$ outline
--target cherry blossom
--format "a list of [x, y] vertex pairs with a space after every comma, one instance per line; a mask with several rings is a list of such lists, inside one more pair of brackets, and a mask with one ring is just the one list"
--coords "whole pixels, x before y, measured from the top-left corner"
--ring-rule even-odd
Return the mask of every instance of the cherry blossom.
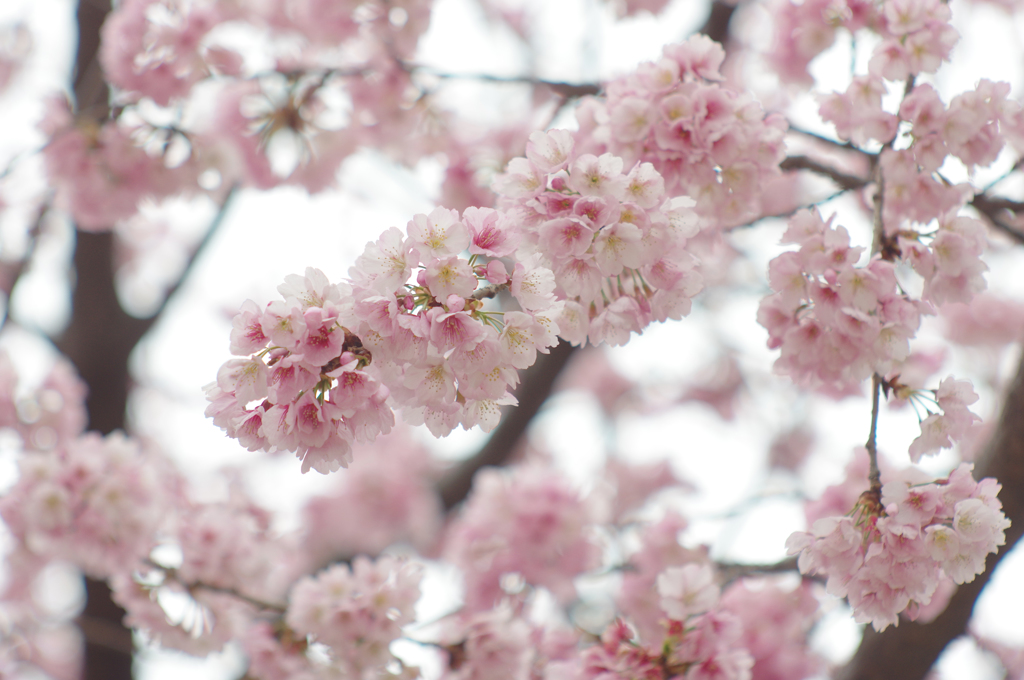
[[[193, 485], [148, 436], [155, 416], [146, 398], [114, 424], [86, 411], [87, 381], [95, 403], [118, 403], [103, 381], [126, 377], [97, 362], [81, 321], [92, 313], [91, 285], [78, 285], [68, 334], [44, 345], [59, 357], [49, 370], [26, 381], [20, 356], [0, 354], [0, 444], [10, 472], [0, 510], [7, 536], [0, 618], [0, 676], [74, 678], [83, 657], [71, 607], [48, 609], [48, 572], [83, 574], [125, 611], [123, 625], [146, 643], [198, 656], [235, 648], [252, 680], [419, 677], [401, 648], [416, 644], [432, 666], [422, 674], [459, 680], [794, 679], [828, 671], [807, 641], [826, 595], [847, 600], [857, 621], [879, 630], [910, 620], [933, 621], [1005, 544], [1016, 503], [993, 477], [976, 481], [967, 459], [982, 433], [978, 394], [999, 391], [1002, 346], [1019, 340], [1022, 310], [984, 291], [1022, 236], [1018, 190], [1024, 111], [1009, 84], [981, 78], [961, 92], [937, 74], [969, 23], [956, 5], [935, 0], [753, 0], [737, 8], [735, 26], [765, 16], [776, 37], [766, 52], [724, 28], [722, 44], [698, 34], [605, 83], [549, 80], [535, 16], [497, 0], [478, 3], [528, 54], [528, 76], [446, 72], [429, 63], [431, 22], [443, 21], [432, 0], [123, 0], [89, 38], [84, 20], [79, 45], [98, 46], [93, 66], [76, 64], [76, 83], [57, 98], [49, 90], [38, 130], [45, 141], [0, 172], [4, 342], [28, 329], [22, 272], [42, 269], [68, 219], [78, 230], [75, 276], [87, 276], [86, 245], [115, 241], [137, 227], [140, 207], [181, 201], [221, 204], [220, 223], [233, 196], [288, 185], [314, 194], [337, 186], [343, 162], [366, 151], [391, 168], [413, 168], [441, 199], [366, 244], [341, 281], [311, 267], [278, 286], [279, 299], [241, 302], [227, 331], [227, 356], [206, 389], [206, 416], [252, 454], [292, 452], [302, 471], [348, 468], [288, 517], [261, 506], [252, 483], [265, 459], [249, 454], [215, 483]], [[832, 425], [818, 420], [820, 398], [857, 396], [870, 380], [869, 441], [853, 453], [843, 479], [806, 504], [807, 527], [785, 543], [792, 559], [764, 565], [729, 564], [679, 493], [691, 489], [640, 433], [649, 417], [674, 422], [682, 402], [710, 404], [723, 418], [741, 422], [756, 410], [769, 424], [759, 450], [770, 450], [765, 493], [752, 499], [755, 508], [785, 482], [786, 493], [804, 494], [812, 437]], [[675, 321], [702, 342], [673, 344], [653, 377], [592, 351], [560, 386], [587, 390], [584, 409], [597, 405], [596, 434], [604, 459], [548, 454], [541, 429], [522, 435], [498, 430], [478, 454], [441, 463], [394, 415], [439, 437], [477, 427], [489, 434], [520, 399], [532, 402], [538, 356], [559, 345], [628, 345], [657, 322]], [[498, 128], [467, 120], [450, 84], [457, 78], [528, 96], [525, 115]], [[896, 470], [878, 452], [889, 443], [878, 413], [883, 399], [892, 407], [885, 417], [919, 420], [921, 433], [907, 449], [911, 460], [954, 449], [928, 464], [953, 468], [936, 480], [934, 472]], [[36, 68], [27, 31], [0, 28], [0, 92], [14, 91], [27, 67]], [[775, 372], [788, 378], [778, 393], [747, 349], [738, 313], [754, 311], [766, 332]], [[102, 314], [103, 352], [127, 362], [127, 351], [152, 322]], [[824, 92], [810, 75], [833, 43], [851, 47], [852, 71]], [[961, 349], [940, 340], [921, 321], [942, 314], [948, 340], [986, 348], [985, 368], [964, 379]], [[710, 380], [682, 387], [672, 376], [683, 358], [725, 356]], [[424, 617], [439, 572], [457, 582], [462, 601]], [[780, 217], [783, 246], [765, 269], [751, 245]], [[662, 10], [665, 0], [610, 0], [602, 20]], [[681, 446], [683, 455], [727, 457], [742, 452]], [[1014, 650], [980, 640], [1016, 672]]]
[[[944, 574], [957, 584], [969, 583], [985, 569], [985, 558], [1005, 542], [1004, 531], [1009, 525], [996, 498], [1000, 485], [989, 477], [977, 483], [971, 475], [972, 464], [963, 463], [945, 479], [926, 483], [903, 481], [899, 476], [883, 485], [880, 496], [870, 491], [864, 493], [847, 516], [817, 519], [809, 532], [794, 533], [786, 542], [790, 554], [799, 554], [800, 572], [826, 575], [828, 593], [848, 599], [858, 622], [871, 623], [879, 631], [898, 623], [898, 615], [913, 603], [928, 605]], [[924, 474], [911, 468], [904, 479], [919, 480]]]

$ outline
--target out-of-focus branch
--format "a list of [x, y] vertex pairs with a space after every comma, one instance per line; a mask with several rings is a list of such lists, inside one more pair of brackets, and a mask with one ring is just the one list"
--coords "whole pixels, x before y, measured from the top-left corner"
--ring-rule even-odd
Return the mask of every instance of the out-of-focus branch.
[[[1024, 213], [1024, 202], [1003, 198], [990, 196], [983, 192], [975, 195], [969, 204], [985, 217], [990, 224], [1017, 242], [1024, 244], [1024, 230], [1014, 227], [1006, 218]], [[848, 174], [804, 155], [795, 155], [785, 158], [779, 165], [783, 171], [805, 170], [834, 181], [843, 191], [860, 189], [870, 183], [871, 179]]]
[[[116, 291], [114, 262], [115, 236], [111, 231], [96, 233], [77, 231], [74, 260], [75, 282], [72, 297], [72, 316], [68, 327], [55, 344], [75, 365], [88, 387], [86, 403], [90, 429], [105, 433], [124, 428], [128, 397], [130, 390], [129, 357], [136, 344], [152, 326], [166, 306], [167, 300], [179, 287], [222, 220], [234, 192], [228, 196], [178, 282], [171, 290], [155, 316], [147, 319], [137, 319], [126, 313], [120, 305]], [[86, 680], [129, 680], [131, 676], [131, 632], [120, 624], [125, 612], [110, 599], [110, 592], [105, 583], [87, 579], [87, 602], [83, 617], [93, 631], [103, 631], [101, 637], [93, 639], [88, 631], [84, 631], [86, 642]], [[110, 642], [114, 629], [123, 633], [114, 644]]]
[[563, 340], [546, 354], [540, 354], [536, 363], [524, 372], [522, 381], [514, 393], [519, 402], [518, 406], [504, 408], [501, 421], [482, 448], [470, 458], [463, 461], [439, 481], [437, 489], [446, 510], [450, 510], [467, 497], [471, 487], [473, 477], [478, 470], [486, 466], [497, 466], [507, 463], [528, 426], [550, 393], [558, 375], [573, 354], [575, 348]]
[[57, 346], [75, 365], [89, 389], [86, 404], [89, 416], [89, 429], [105, 433], [124, 428], [129, 382], [127, 357], [150, 323], [131, 317], [121, 308], [116, 294], [114, 264], [114, 235], [111, 231], [96, 233], [77, 231], [74, 261], [74, 289], [72, 295], [72, 315], [68, 327], [56, 342]]
[[721, 0], [713, 0], [708, 17], [703, 25], [698, 31], [723, 45], [727, 52], [729, 47], [728, 43], [730, 39], [730, 23], [737, 6], [736, 2], [728, 2]]
[[124, 610], [113, 601], [107, 582], [86, 578], [86, 607], [76, 621], [83, 634], [85, 645], [83, 680], [131, 680], [134, 643], [131, 631], [123, 626]]
[[861, 645], [849, 663], [835, 675], [838, 680], [923, 680], [949, 642], [965, 632], [976, 601], [1000, 562], [1012, 549], [1024, 533], [1024, 419], [1020, 415], [1024, 410], [1024, 361], [1022, 361], [1005, 401], [997, 428], [975, 468], [975, 478], [994, 477], [1003, 485], [999, 495], [1005, 515], [1013, 522], [1006, 532], [1006, 543], [997, 555], [989, 555], [985, 571], [971, 583], [960, 586], [944, 612], [928, 625], [906, 621], [879, 634], [870, 627], [866, 628]]
[[1024, 203], [1005, 199], [991, 197], [984, 193], [979, 193], [972, 199], [971, 204], [978, 212], [985, 216], [990, 223], [1018, 243], [1024, 244], [1024, 232], [1006, 221], [1007, 213], [1015, 216], [1024, 211]]
[[[49, 208], [48, 202], [44, 202], [39, 208], [34, 221], [28, 232], [28, 246], [23, 256], [19, 260], [8, 262], [0, 262], [0, 293], [4, 295], [5, 307], [4, 313], [9, 316], [11, 295], [20, 278], [24, 274], [30, 263], [38, 243], [41, 231], [41, 226]], [[6, 320], [0, 316], [0, 326]]]
[[77, 11], [78, 31], [78, 44], [73, 89], [75, 97], [76, 110], [80, 112], [89, 111], [98, 121], [106, 118], [109, 108], [108, 98], [109, 92], [98, 58], [100, 43], [100, 29], [111, 9], [110, 0], [80, 0]]
[[130, 658], [134, 650], [131, 634], [121, 624], [115, 624], [108, 620], [82, 614], [74, 620], [78, 626], [87, 645], [96, 648], [101, 648], [116, 656], [126, 656]]
[[788, 573], [798, 571], [797, 557], [791, 557], [775, 563], [767, 564], [717, 563], [715, 565], [721, 581], [725, 584], [747, 576]]
[[853, 152], [863, 156], [873, 157], [877, 155], [863, 150], [849, 142], [842, 142], [837, 140], [799, 127], [789, 123], [788, 126], [788, 131], [810, 138], [839, 150]]
[[603, 90], [601, 84], [587, 83], [571, 83], [559, 81], [551, 81], [533, 76], [499, 76], [491, 74], [456, 73], [443, 72], [409, 63], [401, 62], [402, 67], [410, 73], [422, 73], [446, 80], [471, 80], [496, 83], [517, 84], [524, 84], [547, 87], [557, 94], [569, 99], [598, 94]]
[[216, 213], [201, 241], [197, 244], [177, 281], [167, 292], [163, 300], [153, 315], [144, 321], [143, 333], [147, 332], [152, 325], [165, 311], [170, 301], [189, 277], [197, 260], [212, 240], [222, 224], [238, 192], [238, 185], [233, 185], [228, 190], [220, 204]]
[[[121, 309], [114, 289], [112, 233], [94, 234], [78, 231], [74, 258], [75, 282], [71, 323], [56, 344], [76, 366], [89, 389], [86, 403], [92, 428], [106, 433], [123, 427], [128, 387], [128, 356], [135, 342], [128, 339], [139, 324]], [[112, 599], [107, 583], [86, 578], [86, 601], [80, 623], [85, 639], [83, 680], [131, 680], [133, 635], [121, 624], [125, 613]], [[109, 92], [98, 59], [101, 28], [111, 10], [110, 0], [79, 0], [77, 12], [78, 40], [73, 87], [76, 111], [102, 121], [109, 114]]]
[[831, 180], [844, 190], [853, 190], [861, 188], [870, 183], [871, 179], [848, 174], [803, 155], [785, 157], [779, 166], [783, 171], [806, 170], [827, 178]]

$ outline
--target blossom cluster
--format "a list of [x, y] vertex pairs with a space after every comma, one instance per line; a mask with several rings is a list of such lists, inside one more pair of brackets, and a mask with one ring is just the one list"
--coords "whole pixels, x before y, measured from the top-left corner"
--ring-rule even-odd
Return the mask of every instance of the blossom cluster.
[[[394, 226], [368, 245], [349, 272], [350, 282], [335, 286], [319, 271], [309, 269], [304, 277], [291, 277], [279, 290], [286, 300], [270, 303], [263, 311], [249, 300], [234, 320], [231, 351], [246, 358], [226, 362], [208, 391], [208, 417], [251, 450], [275, 448], [296, 451], [307, 470], [329, 471], [348, 464], [353, 441], [370, 441], [393, 424], [392, 407], [402, 410], [408, 422], [427, 425], [435, 436], [445, 436], [457, 426], [494, 428], [502, 405], [516, 403], [510, 390], [518, 384], [518, 370], [529, 367], [561, 337], [575, 344], [606, 342], [619, 345], [653, 321], [685, 316], [702, 284], [695, 258], [686, 250], [687, 238], [696, 234], [696, 219], [686, 198], [666, 199], [662, 177], [648, 164], [638, 164], [627, 174], [616, 156], [574, 155], [571, 134], [560, 130], [532, 135], [526, 158], [515, 159], [497, 184], [506, 197], [506, 209], [468, 208], [461, 213], [441, 207], [413, 217], [404, 233]], [[487, 308], [486, 299], [507, 288], [520, 310]]]
[[249, 450], [276, 448], [295, 452], [302, 461], [302, 472], [315, 469], [323, 474], [349, 464], [354, 441], [372, 441], [378, 434], [390, 431], [395, 417], [386, 402], [389, 391], [363, 369], [371, 358], [339, 320], [351, 303], [339, 287], [330, 283], [321, 271], [309, 268], [304, 277], [291, 274], [279, 288], [284, 300], [271, 302], [262, 310], [253, 302], [248, 300], [234, 320], [231, 338], [231, 353], [249, 358], [228, 360], [219, 370], [217, 381], [205, 387], [210, 404], [205, 414]]
[[656, 585], [659, 577], [667, 568], [691, 564], [698, 564], [707, 559], [702, 551], [684, 548], [677, 539], [687, 525], [686, 519], [674, 512], [670, 512], [658, 521], [644, 527], [639, 536], [640, 548], [628, 557], [629, 568], [624, 571], [616, 602], [618, 609], [634, 626], [642, 639], [653, 639], [663, 633], [660, 599]]
[[[466, 429], [479, 425], [487, 432], [497, 424], [501, 405], [517, 403], [509, 391], [518, 384], [518, 370], [534, 364], [538, 352], [546, 353], [556, 342], [560, 325], [555, 322], [554, 276], [535, 261], [517, 262], [511, 274], [502, 259], [513, 254], [519, 241], [519, 232], [507, 216], [492, 209], [468, 208], [462, 214], [439, 206], [428, 215], [415, 215], [405, 233], [393, 227], [369, 244], [350, 270], [352, 304], [348, 326], [374, 358], [370, 369], [390, 391], [392, 403], [403, 410], [408, 423], [425, 424], [435, 436], [444, 436], [461, 423]], [[522, 311], [486, 309], [486, 296], [495, 294], [499, 288], [507, 288]]]
[[[980, 221], [972, 217], [957, 214], [958, 205], [951, 200], [948, 211], [941, 214], [934, 214], [935, 206], [942, 205], [942, 197], [932, 194], [935, 202], [925, 215], [918, 216], [923, 223], [934, 218], [936, 222], [935, 228], [926, 234], [911, 228], [899, 229], [896, 239], [901, 256], [924, 281], [922, 300], [942, 305], [951, 302], [968, 303], [975, 294], [985, 289], [986, 285], [983, 275], [989, 268], [980, 258], [987, 244], [987, 231]], [[887, 162], [897, 157], [884, 155], [881, 162], [887, 178], [886, 197], [892, 192], [891, 210], [913, 209], [905, 199], [907, 190], [914, 190], [923, 182], [938, 184], [934, 179], [918, 173], [907, 164], [897, 167], [897, 163]], [[887, 216], [886, 229], [890, 232], [901, 224], [906, 227], [907, 223]], [[921, 199], [913, 199], [915, 206], [925, 206], [929, 194], [922, 194]]]
[[921, 422], [921, 435], [910, 444], [909, 452], [912, 462], [916, 463], [922, 455], [927, 455], [935, 452], [942, 448], [951, 448], [954, 442], [962, 439], [981, 419], [966, 408], [979, 399], [969, 381], [956, 380], [951, 376], [943, 380], [934, 392], [934, 400], [941, 413], [930, 413]]
[[942, 61], [947, 59], [960, 34], [950, 24], [952, 14], [948, 6], [939, 0], [886, 0], [880, 3], [851, 0], [836, 3], [829, 0], [813, 0], [801, 3], [782, 0], [771, 9], [777, 37], [769, 56], [775, 70], [786, 80], [807, 84], [813, 82], [806, 68], [815, 57], [833, 44], [838, 29], [844, 28], [853, 33], [863, 29], [872, 30], [883, 39], [874, 47], [869, 63], [869, 69], [872, 74], [891, 80], [901, 80], [920, 73], [935, 73]]
[[[174, 525], [161, 533], [158, 548], [135, 563], [124, 562], [110, 580], [113, 598], [126, 612], [125, 625], [144, 631], [148, 638], [167, 648], [194, 654], [207, 654], [218, 651], [233, 640], [244, 640], [252, 635], [253, 619], [265, 610], [280, 607], [293, 583], [310, 569], [308, 561], [292, 536], [280, 536], [270, 530], [267, 512], [236, 492], [228, 502], [198, 503], [183, 497], [173, 509]], [[178, 606], [167, 607], [168, 601]]]
[[953, 97], [948, 106], [943, 104], [934, 88], [926, 83], [917, 84], [902, 101], [899, 110], [899, 117], [911, 125], [912, 142], [909, 149], [920, 167], [927, 172], [937, 171], [948, 154], [958, 158], [968, 167], [989, 165], [995, 160], [1007, 139], [1019, 147], [1022, 109], [1020, 103], [1009, 98], [1009, 83], [998, 83], [982, 78], [975, 88]]
[[520, 256], [520, 262], [537, 262], [554, 272], [555, 293], [564, 304], [558, 317], [559, 335], [575, 344], [607, 342], [615, 346], [627, 342], [631, 332], [639, 333], [654, 320], [678, 319], [690, 312], [692, 298], [703, 286], [695, 257], [687, 250], [687, 240], [698, 234], [697, 218], [692, 210], [693, 200], [666, 192], [664, 179], [651, 163], [637, 162], [626, 172], [623, 159], [606, 152], [599, 156], [578, 152], [571, 134], [563, 129], [531, 134], [525, 157], [513, 159], [494, 185], [506, 214], [522, 233], [522, 250], [531, 256]]
[[796, 532], [786, 541], [789, 554], [799, 554], [799, 571], [826, 576], [828, 593], [848, 599], [858, 622], [870, 622], [878, 631], [899, 623], [897, 616], [913, 603], [927, 606], [944, 575], [959, 584], [970, 582], [985, 569], [985, 558], [1005, 542], [1004, 530], [1010, 525], [996, 496], [1001, 486], [993, 479], [973, 480], [972, 465], [963, 463], [945, 479], [927, 483], [898, 478], [884, 484], [880, 493], [868, 491], [863, 494], [851, 513], [842, 517], [828, 517], [817, 520], [808, 532]]
[[441, 503], [434, 486], [438, 466], [422, 443], [418, 443], [405, 428], [398, 428], [389, 435], [361, 448], [361, 455], [354, 459], [344, 474], [338, 477], [329, 493], [313, 497], [306, 503], [302, 518], [303, 531], [302, 546], [313, 564], [324, 565], [359, 554], [376, 555], [392, 544], [402, 541], [412, 544], [421, 554], [432, 554], [444, 521]]
[[292, 590], [285, 621], [293, 631], [328, 646], [332, 650], [335, 662], [353, 677], [366, 677], [368, 671], [382, 668], [393, 659], [388, 646], [401, 635], [402, 627], [415, 619], [414, 606], [420, 595], [421, 566], [411, 562], [402, 562], [396, 558], [384, 557], [374, 561], [359, 555], [351, 565], [335, 564], [314, 577], [306, 577], [298, 581]]
[[[43, 153], [50, 182], [56, 190], [57, 202], [85, 230], [108, 230], [135, 214], [143, 200], [224, 190], [234, 185], [268, 188], [289, 182], [317, 192], [333, 185], [339, 164], [362, 145], [385, 149], [401, 161], [413, 161], [444, 146], [418, 126], [427, 106], [411, 107], [418, 89], [403, 61], [412, 58], [418, 41], [429, 24], [432, 0], [358, 3], [317, 0], [260, 3], [160, 0], [125, 0], [112, 9], [103, 25], [98, 58], [117, 104], [112, 117], [101, 107], [77, 111], [74, 119], [63, 101], [53, 104], [41, 127], [50, 141]], [[261, 43], [261, 50], [246, 49], [230, 38], [240, 28]], [[342, 115], [337, 102], [346, 101], [348, 110]], [[396, 140], [417, 139], [417, 144], [398, 144]], [[5, 65], [0, 53], [0, 79]]]
[[49, 179], [55, 188], [55, 204], [73, 215], [77, 226], [88, 231], [108, 230], [118, 221], [135, 215], [141, 199], [160, 199], [183, 192], [191, 193], [197, 190], [195, 166], [187, 162], [171, 169], [161, 157], [150, 155], [133, 140], [140, 130], [126, 124], [108, 123], [101, 126], [86, 120], [74, 120], [67, 101], [54, 99], [49, 102], [47, 114], [41, 125], [49, 140], [42, 153]]
[[29, 389], [19, 378], [15, 366], [7, 352], [0, 350], [0, 427], [11, 428], [20, 435], [24, 449], [30, 451], [50, 451], [75, 439], [86, 428], [87, 416], [83, 403], [87, 389], [69, 362], [63, 360], [56, 362], [43, 382], [36, 389]]
[[625, 620], [617, 620], [603, 632], [600, 644], [586, 648], [580, 655], [581, 672], [577, 677], [594, 680], [610, 677], [666, 679], [680, 676], [695, 680], [751, 680], [754, 661], [749, 652], [739, 644], [743, 635], [742, 626], [735, 616], [719, 608], [719, 588], [714, 582], [715, 574], [709, 565], [690, 564], [680, 567], [667, 569], [658, 578], [657, 590], [660, 595], [665, 627], [660, 639], [641, 641], [647, 644], [637, 644], [632, 631]]
[[156, 543], [156, 532], [167, 521], [167, 508], [174, 505], [180, 492], [180, 481], [162, 458], [118, 432], [103, 438], [92, 432], [47, 452], [35, 452], [19, 460], [20, 476], [17, 484], [0, 499], [0, 515], [8, 528], [29, 551], [49, 559], [62, 558], [81, 566], [93, 578], [104, 578], [147, 555]]
[[866, 266], [856, 266], [864, 248], [851, 246], [846, 228], [823, 221], [815, 209], [802, 211], [790, 220], [782, 242], [800, 244], [800, 250], [779, 255], [769, 264], [769, 282], [775, 292], [761, 301], [757, 321], [769, 331], [769, 348], [781, 348], [781, 354], [775, 365], [777, 371], [791, 376], [798, 384], [840, 392], [849, 390], [874, 373], [884, 374], [909, 355], [909, 340], [917, 331], [922, 313], [929, 313], [930, 307], [899, 292], [893, 263], [877, 258], [871, 259]]
[[816, 619], [819, 603], [815, 593], [816, 587], [808, 581], [802, 581], [795, 587], [787, 587], [777, 581], [764, 580], [755, 587], [744, 580], [737, 580], [726, 589], [720, 601], [720, 607], [738, 617], [742, 625], [743, 635], [739, 644], [747, 650], [754, 659], [753, 676], [756, 680], [788, 680], [794, 678], [808, 678], [824, 670], [824, 660], [809, 649], [807, 637]]
[[[499, 471], [486, 469], [477, 474], [472, 492], [463, 511], [448, 529], [445, 541], [445, 556], [463, 571], [466, 587], [465, 601], [468, 611], [487, 610], [508, 595], [522, 592], [523, 586], [545, 587], [561, 602], [569, 602], [576, 594], [573, 580], [580, 574], [597, 567], [600, 562], [601, 551], [594, 534], [601, 510], [593, 499], [581, 499], [578, 492], [561, 476], [547, 466], [536, 464], [519, 468], [514, 475], [506, 475]], [[517, 575], [523, 583], [513, 583]]]
[[439, 645], [448, 652], [450, 658], [449, 667], [442, 676], [446, 680], [483, 680], [494, 677], [502, 677], [511, 680], [531, 680], [538, 677], [573, 678], [578, 654], [578, 635], [568, 628], [548, 628], [529, 621], [520, 607], [513, 607], [507, 600], [492, 608], [462, 613], [444, 622], [439, 638]]
[[764, 187], [779, 175], [778, 165], [784, 154], [783, 136], [787, 125], [780, 115], [765, 115], [758, 101], [719, 82], [725, 80], [719, 70], [726, 54], [721, 46], [703, 35], [694, 35], [684, 43], [666, 46], [659, 61], [643, 64], [633, 73], [607, 83], [605, 100], [587, 99], [576, 113], [581, 125], [576, 138], [581, 150], [596, 154], [610, 152], [623, 158], [627, 164], [650, 162], [664, 178], [669, 196], [687, 194], [696, 200], [696, 210], [708, 225], [735, 226], [760, 215]]

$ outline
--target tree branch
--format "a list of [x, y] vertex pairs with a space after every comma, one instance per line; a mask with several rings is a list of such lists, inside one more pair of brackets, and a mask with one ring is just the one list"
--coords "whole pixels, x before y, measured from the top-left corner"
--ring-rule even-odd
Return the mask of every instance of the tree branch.
[[1018, 243], [1024, 244], [1024, 232], [1005, 221], [1004, 214], [1009, 213], [1016, 217], [1024, 208], [1024, 203], [1001, 198], [991, 197], [984, 193], [978, 193], [969, 204], [985, 216], [992, 225], [1009, 236]]
[[722, 45], [728, 53], [731, 35], [730, 26], [732, 17], [735, 12], [738, 3], [719, 0], [712, 0], [708, 16], [704, 24], [697, 32], [705, 35]]
[[505, 464], [511, 456], [526, 429], [550, 393], [557, 377], [576, 349], [565, 341], [561, 341], [546, 354], [540, 354], [536, 363], [524, 372], [523, 379], [515, 393], [519, 403], [517, 407], [504, 407], [501, 421], [487, 441], [475, 455], [463, 461], [439, 481], [437, 488], [445, 510], [450, 510], [467, 497], [471, 488], [473, 477], [478, 470], [486, 466], [495, 466]]
[[170, 301], [189, 277], [198, 258], [210, 243], [222, 224], [238, 192], [238, 185], [234, 184], [229, 188], [206, 232], [193, 251], [176, 283], [166, 292], [164, 299], [154, 313], [144, 321], [143, 333], [147, 332], [152, 325], [157, 321], [166, 309]]
[[78, 24], [78, 45], [73, 86], [76, 110], [80, 112], [89, 111], [98, 120], [106, 119], [109, 109], [109, 91], [98, 58], [101, 28], [111, 9], [110, 0], [79, 0], [76, 17]]
[[783, 171], [806, 170], [830, 179], [844, 190], [853, 190], [862, 188], [871, 182], [871, 179], [848, 174], [803, 155], [786, 157], [779, 166]]
[[[91, 426], [105, 433], [124, 427], [128, 386], [127, 358], [135, 342], [127, 346], [125, 329], [137, 329], [138, 322], [121, 309], [114, 291], [112, 233], [93, 234], [78, 231], [74, 259], [75, 277], [71, 323], [57, 342], [59, 349], [76, 365], [89, 390], [86, 402]], [[80, 621], [85, 639], [84, 680], [130, 680], [132, 676], [132, 634], [121, 623], [126, 612], [112, 600], [110, 589], [105, 582], [86, 578], [86, 603]], [[111, 10], [110, 0], [80, 0], [77, 10], [78, 40], [73, 88], [76, 112], [88, 112], [97, 120], [104, 120], [109, 115], [109, 92], [98, 61], [101, 28]]]
[[[987, 219], [995, 227], [1018, 243], [1024, 244], [1024, 231], [1007, 222], [1005, 217], [1008, 213], [1015, 217], [1024, 211], [1024, 202], [998, 197], [992, 197], [983, 192], [975, 195], [969, 204]], [[785, 158], [779, 166], [783, 171], [806, 170], [832, 180], [844, 191], [855, 190], [863, 187], [870, 183], [870, 179], [851, 175], [806, 156], [796, 155]]]
[[441, 79], [450, 80], [473, 80], [485, 82], [512, 84], [524, 84], [547, 87], [556, 93], [569, 99], [600, 94], [603, 89], [602, 85], [591, 83], [571, 83], [560, 81], [551, 81], [531, 76], [500, 76], [489, 74], [455, 73], [441, 72], [422, 66], [400, 62], [403, 68], [410, 73], [418, 72], [428, 74]]
[[839, 150], [852, 152], [872, 158], [876, 155], [863, 150], [849, 142], [842, 142], [837, 140], [793, 125], [792, 123], [788, 123], [788, 130], [792, 132], [815, 140], [833, 147]]
[[797, 557], [793, 556], [772, 564], [716, 563], [716, 567], [723, 584], [727, 584], [744, 577], [754, 575], [790, 573], [798, 571]]
[[870, 492], [880, 497], [882, 486], [880, 479], [880, 471], [877, 458], [877, 426], [879, 411], [879, 405], [882, 379], [876, 372], [872, 377], [872, 405], [870, 431], [865, 446], [869, 456], [869, 474]]

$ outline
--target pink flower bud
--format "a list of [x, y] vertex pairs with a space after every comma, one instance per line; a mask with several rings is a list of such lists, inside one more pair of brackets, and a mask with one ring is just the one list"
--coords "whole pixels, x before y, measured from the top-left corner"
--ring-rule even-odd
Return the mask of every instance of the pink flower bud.
[[486, 267], [486, 279], [493, 284], [498, 285], [506, 283], [509, 279], [504, 263], [499, 260], [491, 260]]

